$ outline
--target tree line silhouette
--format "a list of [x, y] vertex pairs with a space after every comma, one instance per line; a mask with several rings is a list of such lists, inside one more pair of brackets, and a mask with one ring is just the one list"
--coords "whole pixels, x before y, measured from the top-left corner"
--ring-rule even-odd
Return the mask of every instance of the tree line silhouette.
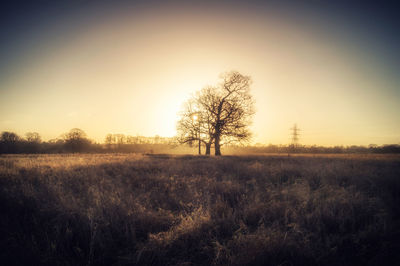
[[[60, 136], [60, 138], [43, 141], [38, 132], [27, 132], [24, 138], [13, 132], [4, 131], [0, 135], [0, 154], [19, 154], [26, 153], [30, 154], [41, 153], [97, 153], [118, 152], [149, 153], [190, 152], [193, 148], [193, 144], [187, 143], [182, 144], [175, 138], [168, 138], [157, 136], [152, 137], [136, 136], [127, 136], [123, 134], [108, 134], [105, 138], [104, 143], [97, 143], [90, 139], [83, 130], [75, 128]], [[389, 145], [349, 146], [339, 146], [329, 147], [312, 145], [312, 146], [299, 145], [296, 149], [296, 153], [359, 153], [400, 153], [400, 145], [394, 144]], [[241, 145], [227, 144], [225, 148], [229, 154], [251, 154], [274, 153], [292, 153], [291, 145], [249, 145], [245, 146]], [[204, 143], [201, 147], [205, 148]], [[182, 150], [182, 146], [186, 148]]]
[[102, 153], [103, 152], [131, 152], [152, 153], [156, 150], [165, 150], [167, 146], [170, 148], [175, 147], [174, 140], [173, 138], [169, 138], [161, 137], [157, 135], [153, 137], [137, 136], [127, 136], [123, 134], [107, 134], [103, 143], [97, 143], [89, 138], [85, 132], [78, 128], [72, 128], [69, 132], [62, 134], [59, 138], [43, 141], [39, 133], [35, 132], [27, 132], [24, 138], [15, 133], [6, 131], [2, 132], [0, 136], [0, 154], [31, 153], [55, 153], [94, 152]]

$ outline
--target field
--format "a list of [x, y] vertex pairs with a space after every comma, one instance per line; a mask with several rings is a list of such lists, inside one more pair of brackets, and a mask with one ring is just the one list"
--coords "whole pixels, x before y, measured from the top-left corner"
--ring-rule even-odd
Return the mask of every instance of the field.
[[225, 156], [221, 157], [115, 154], [72, 154], [68, 155], [9, 155], [0, 157], [0, 264], [5, 265], [381, 265], [392, 265], [400, 259], [400, 157], [392, 155], [288, 156], [271, 155], [261, 156]]

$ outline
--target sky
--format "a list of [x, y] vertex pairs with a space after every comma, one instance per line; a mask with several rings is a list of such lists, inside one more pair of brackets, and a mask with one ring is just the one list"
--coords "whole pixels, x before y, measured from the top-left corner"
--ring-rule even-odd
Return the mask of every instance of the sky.
[[22, 136], [27, 132], [38, 131], [44, 140], [54, 139], [73, 128], [81, 128], [94, 140], [102, 142], [107, 133], [122, 133], [128, 135], [160, 136], [171, 137], [176, 134], [176, 124], [182, 103], [204, 86], [216, 84], [221, 73], [233, 70], [252, 77], [251, 93], [255, 100], [256, 113], [251, 126], [254, 135], [252, 143], [285, 144], [290, 142], [290, 128], [296, 123], [300, 129], [300, 143], [307, 145], [359, 145], [400, 143], [400, 79], [399, 75], [400, 59], [399, 21], [393, 3], [382, 1], [250, 1], [39, 1], [12, 1], [2, 7], [0, 22], [0, 131], [13, 131]]

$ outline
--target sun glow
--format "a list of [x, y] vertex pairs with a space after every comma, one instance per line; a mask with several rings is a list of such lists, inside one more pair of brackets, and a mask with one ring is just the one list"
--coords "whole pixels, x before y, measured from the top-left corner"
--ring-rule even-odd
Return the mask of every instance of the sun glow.
[[234, 69], [253, 78], [251, 93], [256, 101], [256, 113], [252, 127], [254, 134], [253, 142], [272, 143], [288, 143], [290, 126], [296, 121], [302, 129], [301, 143], [329, 145], [344, 144], [397, 143], [400, 122], [398, 100], [400, 96], [396, 90], [396, 80], [384, 76], [382, 62], [370, 57], [370, 48], [359, 44], [356, 51], [346, 38], [334, 38], [306, 23], [298, 23], [289, 16], [273, 14], [239, 12], [232, 10], [201, 12], [195, 10], [167, 9], [148, 10], [129, 10], [99, 19], [88, 20], [64, 34], [56, 30], [44, 32], [39, 44], [31, 47], [30, 55], [23, 59], [6, 79], [1, 80], [2, 96], [0, 100], [0, 129], [15, 131], [22, 135], [28, 131], [37, 131], [46, 139], [54, 138], [72, 128], [79, 127], [86, 131], [88, 135], [98, 141], [102, 141], [107, 133], [171, 137], [175, 135], [177, 116], [184, 101], [203, 86], [216, 84], [220, 73]]

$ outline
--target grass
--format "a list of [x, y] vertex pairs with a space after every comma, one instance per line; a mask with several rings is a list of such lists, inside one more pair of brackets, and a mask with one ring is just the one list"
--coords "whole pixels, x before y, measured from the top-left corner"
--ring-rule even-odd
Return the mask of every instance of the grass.
[[0, 157], [0, 260], [3, 265], [378, 265], [392, 265], [399, 260], [400, 214], [400, 157], [396, 156], [267, 156], [228, 156], [220, 157], [113, 154], [64, 155], [9, 155]]

